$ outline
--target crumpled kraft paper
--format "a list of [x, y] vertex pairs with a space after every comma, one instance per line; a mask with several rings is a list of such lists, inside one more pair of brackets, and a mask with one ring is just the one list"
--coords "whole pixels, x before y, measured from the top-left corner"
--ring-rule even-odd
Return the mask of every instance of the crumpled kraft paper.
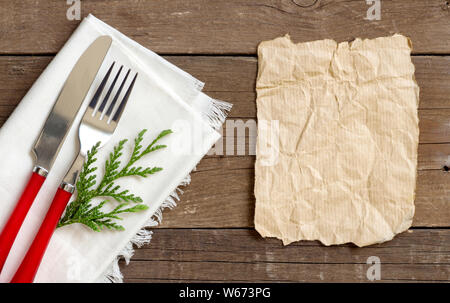
[[257, 93], [258, 137], [255, 171], [255, 193], [256, 199], [255, 228], [264, 237], [278, 237], [285, 245], [297, 240], [319, 240], [326, 245], [352, 242], [360, 247], [389, 240], [410, 227], [413, 219], [419, 127], [418, 116], [419, 89], [414, 79], [414, 66], [410, 58], [411, 46], [409, 39], [401, 35], [397, 35], [367, 40], [357, 39], [350, 43], [325, 40], [294, 44], [288, 36], [261, 43], [258, 49], [259, 66], [256, 89]]

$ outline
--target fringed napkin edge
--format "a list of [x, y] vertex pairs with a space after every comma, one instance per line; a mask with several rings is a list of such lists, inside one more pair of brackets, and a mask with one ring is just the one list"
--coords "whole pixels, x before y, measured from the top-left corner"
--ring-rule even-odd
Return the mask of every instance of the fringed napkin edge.
[[[191, 180], [190, 174], [188, 174], [168, 197], [164, 201], [157, 210], [144, 225], [125, 246], [116, 257], [104, 273], [103, 276], [99, 278], [98, 282], [103, 283], [123, 283], [123, 276], [120, 270], [119, 262], [123, 258], [127, 266], [134, 254], [134, 245], [138, 248], [150, 244], [153, 233], [150, 229], [158, 225], [162, 222], [163, 216], [162, 214], [165, 208], [174, 209], [177, 205], [177, 201], [180, 201], [180, 196], [184, 191], [180, 188], [190, 184]], [[211, 99], [211, 103], [209, 109], [201, 114], [207, 119], [209, 126], [216, 130], [217, 130], [221, 127], [227, 116], [227, 114], [231, 109], [233, 105], [227, 102], [214, 99]], [[194, 171], [195, 167], [191, 170]]]

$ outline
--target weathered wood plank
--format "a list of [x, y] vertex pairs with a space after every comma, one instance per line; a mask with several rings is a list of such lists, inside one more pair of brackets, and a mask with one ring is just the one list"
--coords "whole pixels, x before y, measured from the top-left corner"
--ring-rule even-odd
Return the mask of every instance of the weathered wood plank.
[[[202, 280], [197, 280], [175, 279], [158, 279], [146, 278], [138, 279], [140, 278], [129, 279], [125, 276], [125, 282], [128, 283], [221, 283], [221, 281], [215, 281], [214, 279]], [[378, 281], [381, 283], [406, 283], [410, 282], [419, 283], [442, 283], [447, 282], [446, 280], [442, 281], [436, 280], [427, 280], [423, 281], [407, 279], [393, 279], [389, 280], [384, 278], [383, 281]], [[258, 280], [252, 281], [238, 280], [234, 280], [229, 283], [270, 283], [271, 281]], [[343, 281], [336, 281], [336, 283], [340, 283]], [[310, 283], [309, 281], [305, 281], [305, 283]], [[229, 282], [227, 281], [223, 281], [224, 283]]]
[[429, 109], [431, 110], [419, 110], [419, 126], [420, 130], [419, 141], [421, 143], [433, 143], [450, 142], [450, 109], [443, 109], [435, 110]]
[[[213, 154], [206, 156], [204, 160], [197, 166], [197, 171], [230, 168], [236, 169], [243, 168], [252, 168], [255, 160], [255, 153], [254, 149], [250, 152], [248, 140], [247, 138], [245, 142], [237, 139], [236, 145], [245, 144], [245, 156], [238, 156], [234, 154], [225, 157], [226, 151], [224, 147], [224, 155], [219, 155]], [[445, 144], [419, 144], [418, 151], [418, 170], [439, 170], [444, 169], [444, 166], [450, 167], [450, 143]], [[212, 157], [221, 159], [218, 160], [210, 160]], [[222, 138], [223, 142], [227, 140], [227, 138]]]
[[[450, 144], [419, 144], [417, 170], [443, 170], [445, 166], [450, 167]], [[229, 158], [222, 155], [216, 155], [212, 154], [205, 157], [197, 167], [197, 171], [198, 171], [228, 168], [226, 169], [253, 168], [255, 160], [254, 152], [249, 154], [248, 141], [245, 142], [246, 151], [245, 156], [241, 156], [231, 155]], [[219, 160], [209, 159], [211, 158], [220, 158]]]
[[4, 57], [0, 57], [0, 70], [2, 71], [0, 75], [0, 128], [16, 107], [33, 83], [39, 76], [51, 60], [54, 57], [34, 57], [6, 56]]
[[129, 266], [120, 265], [127, 281], [137, 279], [141, 281], [157, 279], [164, 280], [194, 281], [199, 280], [236, 281], [266, 281], [353, 282], [367, 282], [366, 273], [370, 265], [366, 264], [368, 257], [373, 256], [380, 258], [381, 264], [381, 281], [413, 281], [450, 280], [450, 256], [444, 252], [450, 250], [450, 230], [415, 230], [398, 235], [391, 241], [381, 244], [363, 248], [358, 248], [351, 245], [345, 245], [326, 247], [315, 241], [302, 241], [283, 247], [279, 239], [262, 239], [256, 231], [247, 229], [221, 230], [197, 229], [167, 229], [156, 231], [151, 245], [138, 249]]
[[[92, 13], [132, 38], [155, 51], [165, 53], [230, 54], [254, 54], [259, 42], [289, 33], [295, 41], [307, 41], [328, 38], [344, 41], [357, 37], [372, 38], [400, 32], [411, 37], [416, 53], [450, 53], [450, 42], [442, 37], [448, 37], [450, 22], [448, 15], [448, 5], [445, 1], [417, 0], [382, 1], [381, 21], [370, 21], [365, 19], [369, 8], [365, 1], [353, 0], [321, 0], [314, 6], [307, 8], [301, 8], [302, 3], [310, 4], [312, 0], [273, 0], [222, 1], [195, 0], [189, 1], [174, 0], [166, 1], [82, 0], [81, 5], [81, 13], [82, 17]], [[18, 1], [0, 0], [0, 53], [56, 53], [80, 22], [67, 20], [66, 12], [69, 7], [64, 0], [38, 1], [34, 0]]]
[[[236, 117], [256, 117], [256, 103], [248, 100], [256, 100], [255, 87], [257, 68], [257, 58], [248, 57], [165, 56], [166, 59], [205, 82], [205, 91], [214, 97], [228, 101], [234, 104], [232, 115]], [[450, 85], [450, 56], [431, 57], [427, 56], [412, 57], [416, 68], [415, 76], [420, 87], [420, 109], [450, 108]], [[12, 56], [2, 56], [0, 60], [0, 69], [5, 72], [0, 74], [0, 89], [2, 93], [2, 104], [11, 106], [16, 104], [51, 60], [52, 56], [34, 56], [30, 57]]]
[[[191, 173], [192, 183], [186, 188], [178, 207], [171, 211], [165, 211], [161, 228], [213, 227], [217, 228], [234, 227], [253, 227], [253, 222], [255, 198], [253, 194], [254, 176], [253, 159], [246, 157], [212, 157], [201, 160], [196, 172]], [[450, 226], [450, 173], [439, 170], [418, 171], [415, 205], [416, 209], [413, 226], [429, 226], [436, 227]]]
[[418, 171], [417, 176], [415, 206], [416, 206], [414, 219], [413, 220], [413, 226], [433, 227], [446, 226], [450, 226], [450, 173], [439, 170], [434, 170], [432, 171]]
[[[177, 279], [181, 281], [180, 277], [185, 277], [187, 281], [234, 282], [358, 282], [370, 282], [365, 276], [370, 265], [364, 264], [326, 264], [276, 263], [241, 263], [209, 262], [179, 262], [157, 261], [131, 261], [129, 265], [122, 268], [126, 283], [128, 278], [168, 280]], [[419, 265], [404, 264], [400, 265], [387, 264], [382, 267], [382, 279], [386, 282], [416, 282], [449, 281], [448, 277], [450, 270], [450, 265], [446, 264], [438, 265], [429, 264]]]
[[[179, 208], [172, 212], [168, 212], [163, 226], [182, 227], [196, 226], [201, 227], [245, 227], [252, 226], [253, 207], [254, 203], [253, 193], [253, 167], [254, 157], [215, 157], [218, 159], [204, 159], [198, 167], [198, 172], [193, 174], [193, 183], [188, 188]], [[235, 104], [231, 116], [256, 118], [253, 88], [256, 69], [256, 60], [251, 58], [197, 57], [169, 57], [170, 60], [191, 72], [199, 78], [207, 81], [206, 89]], [[446, 86], [440, 85], [441, 81], [450, 80], [450, 75], [441, 67], [450, 64], [447, 57], [439, 58], [415, 57], [417, 70], [425, 70], [418, 83], [429, 87], [429, 94], [422, 90], [421, 115], [421, 140], [427, 142], [450, 142], [448, 133], [450, 113], [448, 109], [431, 109], [435, 107], [450, 107], [450, 99], [444, 100]], [[48, 57], [7, 57], [0, 57], [0, 69], [6, 71], [0, 74], [0, 125], [7, 118], [26, 91], [52, 58]], [[420, 172], [418, 182], [416, 219], [414, 223], [417, 226], [446, 226], [450, 221], [449, 206], [449, 175], [440, 170], [436, 172]], [[420, 144], [419, 149], [419, 170], [430, 169], [439, 169], [449, 164], [450, 144]], [[210, 210], [215, 208], [222, 211], [212, 214]], [[246, 154], [249, 154], [247, 139], [246, 142]], [[230, 186], [223, 186], [224, 179]], [[438, 73], [432, 76], [433, 69]], [[187, 213], [193, 213], [193, 216], [186, 216]], [[443, 91], [438, 94], [430, 92]]]
[[[190, 57], [184, 57], [168, 57], [168, 59], [200, 79], [206, 82], [205, 91], [209, 92], [212, 96], [232, 102], [234, 106], [229, 118], [256, 118], [256, 110], [254, 89], [256, 73], [256, 58]], [[450, 92], [450, 86], [444, 83], [450, 83], [450, 57], [414, 57], [417, 70], [417, 79], [420, 86], [425, 88], [421, 91], [420, 114], [421, 126], [421, 143], [435, 143], [450, 142], [450, 111], [437, 109], [450, 109]], [[5, 121], [26, 91], [51, 59], [47, 57], [7, 57], [0, 57], [0, 68], [7, 72], [0, 74], [0, 92], [2, 96], [0, 103], [0, 126]]]
[[246, 262], [274, 262], [305, 263], [366, 263], [367, 257], [372, 256], [378, 256], [382, 263], [401, 264], [437, 264], [450, 263], [450, 254], [441, 253], [450, 251], [450, 233], [449, 229], [413, 230], [398, 235], [391, 241], [362, 248], [350, 244], [330, 246], [324, 246], [318, 241], [306, 241], [294, 242], [287, 246], [283, 246], [281, 241], [274, 238], [262, 238], [254, 229], [223, 229], [219, 230], [203, 229], [161, 229], [154, 231], [154, 238], [151, 245], [147, 245], [135, 253], [133, 260], [138, 261], [144, 260], [163, 261], [182, 261], [186, 262], [199, 261]]
[[418, 170], [431, 169], [443, 169], [445, 166], [450, 167], [450, 144], [419, 144], [418, 153]]
[[[255, 90], [257, 70], [257, 59], [250, 57], [211, 57], [197, 56], [193, 57], [185, 56], [166, 56], [166, 59], [195, 76], [206, 83], [205, 90], [213, 97], [231, 102], [234, 106], [232, 114], [236, 117], [252, 117], [256, 116], [256, 103], [249, 104], [246, 100], [256, 100]], [[450, 108], [450, 66], [450, 56], [415, 56], [412, 59], [416, 69], [415, 74], [416, 79], [420, 88], [420, 109]]]

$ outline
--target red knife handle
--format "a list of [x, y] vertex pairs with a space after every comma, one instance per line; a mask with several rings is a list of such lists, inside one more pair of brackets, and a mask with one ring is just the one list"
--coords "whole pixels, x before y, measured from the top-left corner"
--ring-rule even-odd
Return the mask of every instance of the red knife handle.
[[10, 283], [32, 283], [36, 274], [44, 254], [55, 229], [60, 218], [65, 209], [67, 204], [71, 197], [72, 193], [60, 188], [58, 188], [51, 205], [41, 226], [21, 264]]
[[45, 177], [35, 172], [33, 172], [16, 206], [3, 229], [0, 235], [0, 273], [2, 269], [17, 235], [26, 216], [36, 196], [45, 180]]

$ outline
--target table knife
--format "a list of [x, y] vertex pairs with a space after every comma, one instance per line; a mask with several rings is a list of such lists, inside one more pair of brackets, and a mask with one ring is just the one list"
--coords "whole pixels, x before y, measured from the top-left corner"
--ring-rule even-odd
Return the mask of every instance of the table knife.
[[112, 38], [109, 36], [101, 36], [94, 41], [84, 52], [78, 60], [69, 75], [51, 111], [33, 148], [33, 152], [35, 156], [35, 164], [30, 178], [24, 190], [11, 215], [4, 227], [0, 235], [0, 273], [22, 224], [32, 204], [55, 160], [76, 115], [112, 43]]

